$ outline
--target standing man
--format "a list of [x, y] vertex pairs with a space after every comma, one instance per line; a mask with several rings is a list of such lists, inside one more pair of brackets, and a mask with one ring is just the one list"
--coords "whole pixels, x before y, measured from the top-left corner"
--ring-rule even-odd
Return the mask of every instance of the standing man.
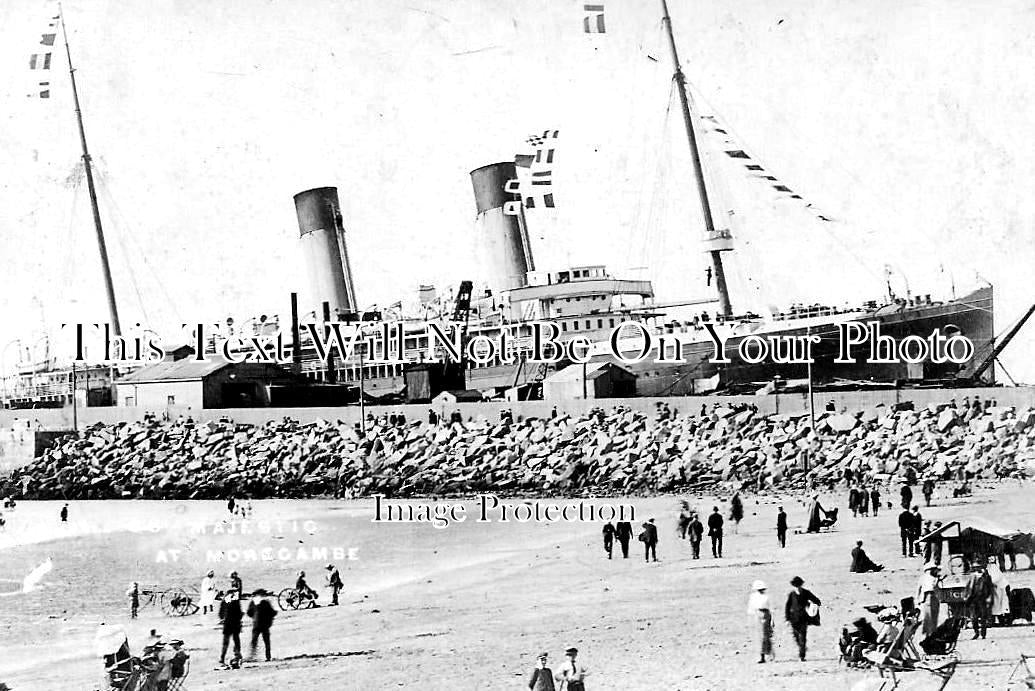
[[879, 512], [881, 495], [878, 486], [874, 486], [874, 487], [870, 492], [870, 496], [873, 512], [874, 517], [877, 517]]
[[255, 659], [260, 636], [264, 644], [266, 661], [271, 661], [270, 638], [270, 630], [277, 612], [269, 600], [267, 591], [260, 589], [254, 595], [248, 607], [247, 614], [252, 620], [252, 630], [250, 642], [250, 652], [249, 659]]
[[68, 505], [66, 502], [60, 511], [60, 518], [61, 522], [67, 522], [68, 518]]
[[900, 529], [900, 533], [902, 553], [903, 557], [913, 557], [912, 529], [913, 521], [912, 514], [906, 509], [901, 512], [898, 518], [898, 525]]
[[778, 512], [776, 525], [776, 529], [779, 543], [781, 548], [785, 548], [786, 544], [786, 534], [788, 529], [787, 524], [787, 516], [782, 506], [780, 506]]
[[903, 484], [903, 485], [900, 491], [901, 499], [901, 504], [904, 510], [908, 510], [911, 504], [912, 500], [912, 490], [908, 484]]
[[711, 539], [711, 543], [713, 558], [722, 558], [723, 527], [724, 521], [719, 511], [718, 507], [713, 507], [713, 512], [709, 517], [708, 521], [709, 535]]
[[689, 537], [692, 550], [692, 559], [700, 559], [700, 548], [704, 532], [704, 527], [696, 513], [691, 516], [691, 522], [688, 527]]
[[918, 555], [920, 554], [920, 548], [917, 542], [922, 535], [923, 529], [923, 520], [922, 516], [919, 512], [919, 507], [915, 504], [912, 508], [911, 518], [912, 516], [911, 538], [913, 551]]
[[534, 670], [528, 685], [530, 691], [555, 691], [554, 678], [553, 672], [547, 665], [548, 654], [545, 651], [538, 656], [537, 665]]
[[608, 555], [608, 559], [612, 559], [613, 553], [613, 544], [615, 533], [615, 527], [609, 520], [605, 525], [602, 530], [604, 548]]
[[[794, 589], [789, 593], [785, 606], [785, 617], [790, 625], [799, 650], [799, 659], [805, 662], [807, 647], [807, 626], [812, 625], [819, 625], [818, 607], [822, 602], [810, 591], [802, 587], [804, 581], [796, 575], [790, 583]], [[815, 614], [809, 614], [809, 610], [812, 605], [816, 606]]]
[[331, 606], [335, 606], [339, 604], [339, 593], [343, 587], [343, 583], [338, 570], [333, 564], [328, 564], [326, 568], [328, 572], [328, 585], [332, 592]]
[[656, 548], [658, 541], [658, 535], [657, 528], [654, 523], [654, 518], [650, 518], [649, 521], [643, 524], [643, 531], [641, 535], [645, 545], [645, 562], [649, 562], [652, 555], [653, 561], [657, 562]]
[[238, 591], [231, 590], [224, 598], [224, 614], [222, 628], [222, 645], [220, 659], [220, 664], [226, 665], [225, 659], [228, 647], [232, 639], [234, 646], [234, 655], [232, 660], [241, 660], [241, 650], [240, 635], [244, 613], [241, 608]]
[[859, 497], [859, 490], [854, 486], [850, 488], [848, 500], [848, 508], [853, 513], [853, 517], [858, 517]]
[[616, 526], [615, 535], [619, 542], [621, 547], [623, 558], [628, 558], [629, 554], [629, 545], [632, 534], [631, 524], [627, 521], [619, 521]]
[[868, 517], [869, 513], [870, 496], [865, 486], [861, 486], [858, 493], [858, 510], [861, 515]]
[[584, 679], [588, 674], [584, 666], [576, 662], [578, 650], [573, 647], [566, 650], [566, 657], [565, 661], [554, 678], [563, 684], [561, 688], [567, 691], [585, 691]]
[[691, 514], [688, 502], [684, 501], [681, 502], [681, 507], [678, 519], [677, 528], [680, 538], [681, 539], [686, 539]]
[[933, 478], [926, 478], [922, 485], [922, 491], [925, 501], [925, 506], [929, 507], [931, 504], [931, 500], [935, 488], [935, 484]]
[[136, 619], [138, 615], [139, 603], [139, 589], [138, 582], [133, 582], [127, 591], [127, 595], [130, 597], [131, 603], [131, 619]]

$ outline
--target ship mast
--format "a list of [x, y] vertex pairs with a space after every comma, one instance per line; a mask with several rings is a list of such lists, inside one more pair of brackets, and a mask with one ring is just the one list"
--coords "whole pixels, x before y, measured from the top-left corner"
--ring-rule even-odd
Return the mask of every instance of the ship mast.
[[91, 163], [91, 158], [88, 150], [81, 109], [78, 96], [75, 75], [75, 70], [72, 62], [63, 12], [59, 4], [59, 14], [71, 81], [71, 85], [80, 138], [85, 173], [96, 233], [107, 297], [111, 325], [115, 336], [121, 336], [121, 331], [108, 255], [101, 221]]
[[679, 96], [691, 153], [698, 193], [705, 223], [705, 248], [710, 256], [720, 304], [720, 311], [723, 316], [731, 316], [732, 310], [721, 254], [732, 249], [732, 237], [728, 230], [716, 230], [714, 223], [691, 111], [691, 102], [686, 89], [685, 77], [682, 71], [672, 30], [671, 21], [666, 0], [661, 0], [663, 15], [663, 22], [668, 38], [675, 70], [673, 77]]

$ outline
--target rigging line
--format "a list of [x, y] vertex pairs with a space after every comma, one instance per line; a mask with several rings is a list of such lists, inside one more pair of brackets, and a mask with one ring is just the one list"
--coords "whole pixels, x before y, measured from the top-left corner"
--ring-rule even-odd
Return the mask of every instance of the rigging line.
[[[159, 271], [149, 259], [147, 254], [135, 239], [134, 235], [131, 233], [127, 235], [129, 244], [133, 246], [154, 279], [166, 302], [178, 321], [182, 322], [182, 316], [167, 289]], [[121, 222], [124, 228], [130, 226], [120, 207], [110, 192], [109, 183], [106, 170], [102, 170], [100, 176], [104, 183], [104, 189], [110, 209]]]
[[[125, 233], [121, 224], [113, 223], [115, 238], [123, 253], [123, 257], [131, 283], [146, 324], [150, 324], [150, 320], [146, 304], [142, 296], [139, 283], [131, 259], [129, 250], [124, 240]], [[99, 186], [109, 208], [114, 208], [114, 203], [110, 191], [106, 174], [98, 169], [98, 178], [102, 184]], [[109, 213], [109, 219], [115, 221]]]

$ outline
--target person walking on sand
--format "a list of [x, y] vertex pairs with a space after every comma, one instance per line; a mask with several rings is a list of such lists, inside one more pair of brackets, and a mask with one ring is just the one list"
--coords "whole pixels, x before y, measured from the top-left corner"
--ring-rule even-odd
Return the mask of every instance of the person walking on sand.
[[782, 505], [778, 509], [776, 528], [778, 540], [781, 548], [785, 548], [786, 544], [786, 536], [788, 528], [787, 523], [787, 516]]
[[271, 661], [270, 631], [274, 620], [278, 613], [269, 600], [267, 591], [260, 589], [253, 596], [246, 613], [252, 620], [252, 627], [249, 659], [254, 659], [257, 653], [259, 638], [263, 641], [265, 652], [265, 661]]
[[747, 610], [748, 614], [756, 618], [760, 628], [761, 648], [759, 663], [765, 663], [767, 655], [773, 658], [773, 647], [772, 643], [773, 631], [773, 623], [770, 600], [767, 594], [767, 586], [762, 580], [756, 580], [752, 585], [752, 591], [749, 597]]
[[688, 529], [693, 559], [700, 559], [700, 548], [704, 532], [704, 527], [696, 513], [691, 516], [691, 520]]
[[67, 522], [69, 513], [68, 506], [69, 506], [66, 502], [60, 511], [60, 518], [61, 522]]
[[561, 687], [562, 691], [585, 691], [585, 685], [584, 680], [588, 673], [585, 667], [577, 662], [578, 649], [573, 647], [566, 650], [565, 654], [566, 658], [564, 663], [555, 675], [555, 680], [561, 682]]
[[537, 666], [534, 669], [528, 685], [529, 691], [555, 691], [554, 678], [553, 672], [547, 665], [548, 653], [544, 652], [538, 656]]
[[739, 531], [739, 524], [744, 516], [744, 510], [742, 500], [739, 498], [739, 493], [734, 495], [731, 501], [731, 510], [730, 517], [734, 524], [734, 532], [736, 535]]
[[711, 545], [713, 558], [722, 558], [723, 527], [724, 521], [717, 506], [713, 508], [713, 513], [709, 516], [708, 523], [708, 533], [711, 540]]
[[821, 602], [811, 591], [803, 588], [804, 580], [796, 575], [790, 582], [793, 589], [789, 592], [785, 606], [785, 618], [790, 625], [798, 648], [800, 661], [805, 661], [807, 649], [807, 628], [811, 625], [819, 625], [819, 615], [818, 608]]
[[643, 530], [640, 535], [640, 538], [643, 542], [645, 546], [645, 562], [649, 562], [652, 556], [654, 563], [658, 561], [656, 552], [656, 548], [658, 541], [658, 533], [657, 528], [654, 523], [654, 518], [650, 518], [646, 523], [642, 524]]
[[336, 607], [339, 603], [339, 594], [344, 585], [337, 568], [332, 564], [328, 564], [326, 568], [328, 572], [328, 585], [332, 592], [331, 605]]
[[623, 558], [628, 558], [629, 554], [629, 546], [632, 535], [632, 529], [631, 524], [627, 521], [620, 521], [616, 524], [615, 535], [620, 544]]
[[615, 527], [609, 520], [604, 526], [602, 530], [604, 549], [607, 553], [608, 559], [612, 559], [613, 555], [613, 545], [615, 533]]
[[216, 591], [214, 579], [214, 571], [210, 570], [202, 580], [200, 588], [200, 597], [201, 613], [206, 614], [214, 612], [215, 608]]
[[239, 595], [236, 591], [232, 590], [224, 596], [222, 635], [222, 646], [219, 663], [224, 666], [229, 644], [232, 640], [234, 647], [234, 654], [232, 660], [241, 660], [241, 649], [240, 636], [244, 612], [242, 611], [239, 599]]

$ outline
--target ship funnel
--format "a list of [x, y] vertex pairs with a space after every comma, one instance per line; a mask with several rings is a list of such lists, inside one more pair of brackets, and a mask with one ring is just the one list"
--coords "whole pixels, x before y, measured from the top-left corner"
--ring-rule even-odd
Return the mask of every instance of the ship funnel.
[[302, 246], [310, 279], [312, 307], [315, 314], [321, 315], [323, 302], [329, 303], [332, 317], [356, 313], [356, 303], [337, 190], [335, 187], [320, 187], [301, 192], [294, 196]]
[[502, 162], [485, 166], [471, 171], [477, 215], [477, 238], [488, 272], [487, 281], [489, 286], [495, 293], [527, 285], [527, 273], [535, 269], [528, 238], [520, 196], [517, 192], [517, 176], [515, 162]]

